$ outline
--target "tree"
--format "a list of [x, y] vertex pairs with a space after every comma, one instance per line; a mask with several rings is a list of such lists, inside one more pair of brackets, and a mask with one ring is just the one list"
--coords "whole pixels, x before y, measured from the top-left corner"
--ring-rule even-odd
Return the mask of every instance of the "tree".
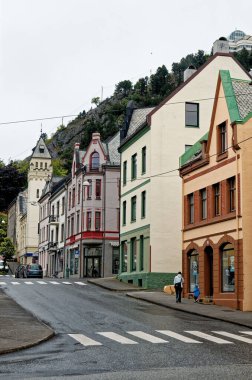
[[5, 263], [7, 262], [5, 261], [11, 260], [15, 254], [15, 248], [10, 238], [6, 237], [5, 237], [3, 241], [0, 244], [0, 254], [3, 258]]
[[100, 97], [94, 97], [93, 99], [92, 97], [91, 104], [96, 104], [94, 105], [98, 106], [100, 102]]
[[53, 174], [53, 175], [61, 177], [63, 177], [67, 175], [67, 170], [62, 162], [59, 158], [57, 158], [52, 160]]
[[116, 85], [114, 94], [116, 95], [120, 95], [127, 96], [131, 93], [132, 89], [132, 82], [129, 80], [125, 80], [120, 82]]

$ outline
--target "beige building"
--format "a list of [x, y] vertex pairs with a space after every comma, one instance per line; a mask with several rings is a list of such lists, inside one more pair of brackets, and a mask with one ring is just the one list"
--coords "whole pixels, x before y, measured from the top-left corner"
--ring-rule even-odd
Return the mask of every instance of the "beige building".
[[20, 193], [17, 198], [16, 217], [16, 229], [17, 257], [21, 263], [28, 263], [38, 260], [38, 237], [39, 209], [38, 201], [41, 195], [46, 182], [50, 178], [52, 174], [51, 157], [49, 152], [42, 137], [41, 136], [33, 152], [30, 161], [28, 173], [28, 184], [27, 189]]
[[202, 297], [207, 297], [213, 300], [216, 304], [228, 306], [245, 311], [252, 311], [252, 258], [251, 254], [252, 238], [252, 180], [251, 176], [252, 158], [252, 93], [251, 80], [245, 80], [243, 75], [234, 80], [230, 71], [222, 70], [219, 75], [215, 99], [209, 132], [181, 157], [181, 167], [180, 171], [183, 181], [183, 230], [182, 234], [183, 246], [183, 271], [185, 280], [184, 287], [185, 295], [192, 292], [196, 283], [200, 288]]
[[181, 228], [182, 224], [181, 187], [181, 180], [177, 169], [179, 165], [179, 157], [197, 141], [209, 128], [217, 80], [220, 68], [230, 70], [232, 76], [248, 80], [249, 76], [236, 60], [230, 54], [216, 53], [201, 67], [197, 71], [191, 68], [185, 71], [185, 82], [158, 106], [153, 109], [134, 109], [128, 112], [119, 150], [121, 154], [121, 201], [120, 205], [121, 223], [120, 240], [121, 246], [120, 267], [120, 280], [128, 282], [132, 282], [143, 287], [159, 287], [173, 281], [174, 274], [181, 269]]

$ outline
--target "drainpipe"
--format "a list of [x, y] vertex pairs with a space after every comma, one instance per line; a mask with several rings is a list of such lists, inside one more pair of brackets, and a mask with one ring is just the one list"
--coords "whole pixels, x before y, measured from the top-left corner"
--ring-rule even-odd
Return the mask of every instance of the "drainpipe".
[[103, 235], [102, 252], [103, 272], [103, 276], [104, 278], [105, 269], [104, 271], [105, 261], [105, 240], [106, 222], [106, 168], [104, 168], [103, 175]]
[[239, 232], [239, 217], [238, 213], [239, 211], [238, 207], [239, 203], [239, 191], [238, 187], [239, 183], [238, 178], [238, 165], [239, 167], [238, 159], [238, 155], [236, 151], [235, 150], [236, 156], [236, 219], [237, 239], [237, 273], [235, 277], [235, 283], [237, 287], [237, 292], [236, 290], [237, 295], [237, 299], [236, 301], [237, 305], [237, 309], [239, 309], [239, 259], [240, 253]]

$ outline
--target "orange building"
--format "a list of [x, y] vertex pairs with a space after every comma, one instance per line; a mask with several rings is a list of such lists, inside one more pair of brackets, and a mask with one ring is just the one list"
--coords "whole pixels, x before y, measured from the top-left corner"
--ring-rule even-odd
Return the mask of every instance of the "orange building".
[[184, 296], [192, 292], [195, 284], [199, 285], [202, 297], [210, 297], [215, 304], [228, 306], [245, 311], [252, 310], [252, 162], [252, 88], [251, 81], [230, 78], [230, 71], [220, 71], [209, 132], [180, 157], [180, 174], [183, 184], [183, 227], [182, 232], [183, 252], [183, 272], [185, 281]]

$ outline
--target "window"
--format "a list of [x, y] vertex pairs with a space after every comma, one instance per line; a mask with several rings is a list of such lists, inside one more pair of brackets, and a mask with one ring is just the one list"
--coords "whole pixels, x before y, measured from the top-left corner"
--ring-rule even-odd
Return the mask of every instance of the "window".
[[207, 218], [207, 192], [206, 188], [201, 190], [200, 191], [201, 207], [201, 219], [203, 219], [203, 220]]
[[67, 229], [68, 227], [67, 233], [68, 231], [68, 238], [70, 235], [70, 218], [68, 218], [68, 224]]
[[68, 204], [69, 211], [71, 207], [71, 200], [72, 194], [70, 190], [69, 193], [69, 197], [68, 201], [69, 205]]
[[36, 196], [38, 199], [39, 197], [39, 189], [37, 189]]
[[185, 125], [188, 127], [199, 127], [199, 104], [197, 103], [186, 103], [185, 106]]
[[226, 122], [224, 122], [219, 125], [218, 124], [217, 131], [217, 143], [218, 145], [217, 150], [218, 154], [222, 154], [226, 152], [227, 150], [227, 133]]
[[134, 154], [131, 158], [131, 180], [132, 180], [136, 179], [137, 175], [137, 154]]
[[189, 194], [188, 197], [189, 212], [188, 215], [189, 213], [189, 217], [188, 219], [190, 224], [194, 223], [194, 194], [192, 193], [193, 194]]
[[96, 199], [100, 199], [101, 197], [101, 179], [96, 179]]
[[65, 241], [64, 240], [64, 224], [62, 224], [61, 227], [61, 242]]
[[142, 235], [140, 235], [140, 256], [139, 261], [140, 271], [143, 271], [144, 269], [144, 236]]
[[59, 215], [60, 203], [61, 202], [57, 201], [56, 206], [57, 218]]
[[189, 262], [189, 275], [190, 273], [189, 284], [190, 292], [193, 292], [195, 285], [198, 285], [199, 266], [199, 255], [197, 251], [198, 250], [194, 250], [190, 252], [188, 256]]
[[72, 197], [72, 207], [75, 207], [75, 188], [73, 188]]
[[62, 197], [62, 215], [64, 215], [65, 211], [65, 197]]
[[214, 216], [216, 216], [220, 215], [220, 184], [218, 183], [213, 185], [214, 204]]
[[92, 198], [92, 180], [90, 179], [87, 181], [89, 182], [89, 186], [87, 186], [87, 198], [90, 199]]
[[126, 225], [126, 201], [123, 202], [122, 213], [122, 224], [125, 225]]
[[47, 163], [45, 163], [45, 169], [47, 169]]
[[78, 190], [77, 201], [79, 205], [80, 203], [81, 189], [81, 185], [82, 184], [78, 183]]
[[75, 233], [74, 228], [74, 216], [72, 216], [71, 219], [71, 236], [74, 235], [74, 231]]
[[91, 229], [92, 218], [92, 214], [91, 211], [88, 211], [87, 214], [87, 230], [90, 231]]
[[126, 185], [127, 181], [127, 161], [124, 161], [123, 164], [123, 185]]
[[100, 164], [99, 155], [99, 153], [98, 152], [94, 152], [91, 157], [91, 169], [98, 169]]
[[235, 211], [236, 207], [236, 199], [235, 201], [236, 194], [236, 190], [235, 177], [231, 177], [233, 178], [228, 179], [228, 194], [229, 208], [229, 212]]
[[222, 288], [222, 292], [234, 292], [235, 290], [235, 262], [234, 249], [232, 245], [233, 244], [227, 243], [226, 245], [222, 246], [221, 251], [221, 266]]
[[55, 208], [53, 204], [52, 206], [52, 216], [54, 216], [55, 212]]
[[135, 222], [136, 220], [136, 196], [135, 196], [131, 198], [131, 222]]
[[128, 268], [127, 261], [128, 263], [127, 250], [127, 241], [122, 241], [121, 244], [121, 264], [122, 262], [121, 268], [122, 272], [127, 272], [127, 266]]
[[40, 145], [39, 147], [39, 151], [40, 153], [44, 153], [45, 148], [44, 145]]
[[141, 194], [141, 218], [145, 218], [146, 214], [146, 191], [143, 191]]
[[95, 229], [96, 231], [100, 231], [101, 227], [101, 213], [100, 211], [96, 211], [95, 214]]
[[43, 162], [40, 162], [40, 167], [42, 170], [43, 166]]
[[142, 150], [142, 174], [146, 173], [146, 147], [143, 147]]
[[136, 271], [136, 239], [135, 237], [130, 239], [132, 240], [130, 241], [131, 245], [131, 271]]
[[38, 168], [38, 162], [36, 162], [35, 165], [36, 168]]
[[80, 231], [80, 212], [77, 212], [76, 219], [76, 233], [79, 233]]

